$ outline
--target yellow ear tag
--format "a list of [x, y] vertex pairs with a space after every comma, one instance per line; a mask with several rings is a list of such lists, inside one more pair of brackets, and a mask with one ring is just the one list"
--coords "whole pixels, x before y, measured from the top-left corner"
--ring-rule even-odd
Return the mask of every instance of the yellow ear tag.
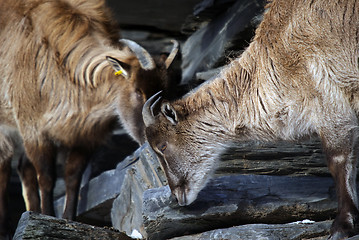
[[118, 76], [122, 74], [123, 72], [123, 70], [120, 70], [114, 73], [116, 74], [114, 75]]

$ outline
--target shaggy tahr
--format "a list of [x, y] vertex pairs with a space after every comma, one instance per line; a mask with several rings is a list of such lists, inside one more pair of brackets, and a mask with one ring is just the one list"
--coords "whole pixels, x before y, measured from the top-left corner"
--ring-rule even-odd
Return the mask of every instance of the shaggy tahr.
[[[103, 0], [1, 0], [0, 5], [0, 221], [0, 234], [5, 235], [6, 229], [6, 187], [10, 172], [10, 161], [15, 143], [12, 136], [20, 134], [29, 161], [22, 161], [20, 167], [24, 195], [27, 209], [53, 215], [53, 190], [55, 179], [55, 158], [58, 151], [63, 151], [67, 157], [65, 166], [66, 200], [63, 217], [73, 219], [76, 211], [77, 198], [81, 176], [89, 154], [94, 146], [103, 142], [106, 136], [110, 134], [119, 118], [128, 133], [140, 144], [144, 142], [144, 124], [142, 120], [142, 107], [149, 96], [162, 89], [167, 89], [170, 84], [168, 69], [174, 56], [172, 53], [166, 61], [156, 61], [139, 45], [129, 40], [119, 40], [119, 30], [112, 20]], [[40, 198], [38, 195], [36, 179], [40, 190]]]
[[294, 140], [317, 132], [322, 141], [330, 172], [335, 180], [338, 198], [338, 211], [337, 216], [331, 228], [331, 239], [339, 239], [353, 234], [358, 217], [358, 204], [356, 188], [356, 166], [358, 154], [359, 71], [358, 65], [359, 49], [359, 1], [351, 0], [342, 1], [326, 0], [299, 1], [293, 0], [274, 0], [269, 3], [262, 22], [257, 29], [253, 40], [241, 56], [233, 61], [217, 76], [178, 100], [170, 102], [153, 97], [144, 106], [143, 113], [148, 141], [159, 157], [166, 174], [172, 192], [176, 197], [180, 205], [188, 205], [193, 202], [215, 168], [218, 156], [227, 146], [249, 140]]

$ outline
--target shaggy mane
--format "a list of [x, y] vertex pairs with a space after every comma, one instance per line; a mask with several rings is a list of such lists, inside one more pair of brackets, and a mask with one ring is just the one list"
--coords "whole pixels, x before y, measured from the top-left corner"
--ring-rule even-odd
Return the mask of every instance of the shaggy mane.
[[[55, 1], [51, 0], [47, 1], [32, 0], [26, 1], [24, 14], [30, 19], [31, 27], [32, 32], [37, 41], [43, 43], [49, 48], [53, 55], [49, 57], [54, 58], [58, 65], [62, 66], [70, 71], [76, 66], [79, 67], [80, 64], [84, 64], [83, 59], [90, 59], [95, 56], [100, 52], [104, 52], [110, 50], [108, 46], [119, 48], [118, 38], [120, 38], [118, 26], [113, 24], [110, 13], [104, 5], [104, 1], [72, 0], [74, 1], [65, 0]], [[79, 80], [72, 71], [68, 73], [73, 82], [93, 86], [97, 85], [88, 78]], [[98, 51], [93, 51], [93, 49], [98, 49]], [[101, 60], [105, 62], [105, 57]]]

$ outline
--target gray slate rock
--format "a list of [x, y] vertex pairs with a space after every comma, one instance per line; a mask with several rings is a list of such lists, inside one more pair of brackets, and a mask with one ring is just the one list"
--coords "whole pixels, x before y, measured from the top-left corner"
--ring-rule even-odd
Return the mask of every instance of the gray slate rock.
[[186, 207], [180, 207], [171, 196], [169, 186], [145, 191], [143, 199], [143, 213], [144, 223], [149, 239], [163, 239], [228, 227], [251, 223], [286, 223], [306, 219], [318, 221], [326, 220], [335, 216], [337, 205], [335, 195], [333, 179], [324, 177], [292, 177], [257, 175], [232, 175], [212, 179], [206, 187], [202, 190], [194, 203]]
[[152, 188], [157, 188], [165, 185], [166, 180], [157, 158], [154, 153], [146, 143], [141, 149], [142, 149], [139, 155], [139, 160], [134, 164], [124, 169], [122, 173], [124, 176], [123, 189], [113, 203], [111, 210], [111, 215], [112, 225], [114, 228], [127, 233], [130, 237], [134, 231], [140, 233], [144, 239], [147, 235], [143, 227], [142, 214], [142, 204], [143, 200], [142, 197], [145, 190]]
[[308, 223], [302, 222], [297, 222], [285, 224], [251, 224], [229, 228], [223, 229], [218, 229], [198, 234], [192, 235], [173, 238], [170, 240], [216, 240], [220, 239], [233, 240], [280, 240], [284, 239], [289, 240], [294, 240], [309, 239], [324, 240], [328, 238], [329, 234], [329, 229], [331, 225], [332, 221], [314, 222]]
[[[152, 187], [156, 187], [163, 186], [162, 182], [166, 182], [164, 175], [161, 175], [161, 169], [155, 169], [153, 164], [146, 162], [151, 160], [158, 161], [152, 154], [154, 154], [149, 148], [148, 144], [145, 144], [135, 151], [133, 155], [129, 156], [117, 165], [116, 169], [106, 171], [89, 181], [82, 184], [79, 195], [77, 214], [77, 220], [88, 223], [94, 224], [112, 226], [111, 211], [114, 200], [120, 195], [121, 195], [123, 207], [126, 209], [126, 204], [131, 204], [129, 207], [137, 210], [141, 216], [141, 208], [133, 206], [131, 202], [137, 195], [142, 198], [143, 190]], [[55, 208], [56, 216], [61, 216], [63, 211], [63, 207], [65, 196], [55, 201]], [[125, 194], [131, 194], [132, 198], [126, 198]], [[133, 218], [129, 211], [127, 217]], [[136, 188], [136, 186], [141, 186], [141, 188]], [[115, 222], [114, 226], [118, 226]], [[141, 201], [140, 207], [142, 204], [142, 200]], [[125, 201], [131, 201], [128, 203]]]
[[245, 28], [249, 26], [251, 22], [263, 9], [263, 5], [264, 1], [260, 0], [244, 0], [242, 1], [235, 1], [232, 6], [228, 7], [228, 9], [224, 10], [209, 23], [191, 35], [186, 41], [182, 49], [183, 62], [182, 63], [182, 79], [181, 84], [187, 84], [191, 82], [196, 72], [205, 71], [215, 66], [218, 60], [222, 57], [226, 49], [229, 47], [230, 43], [236, 35], [245, 30]]
[[89, 239], [96, 240], [130, 240], [130, 238], [123, 233], [106, 228], [102, 228], [67, 220], [57, 218], [32, 212], [24, 212], [21, 217], [13, 239], [16, 240], [28, 239], [55, 240], [85, 240]]
[[113, 13], [121, 26], [121, 27], [130, 26], [134, 29], [134, 26], [150, 27], [168, 31], [180, 32], [184, 19], [191, 14], [193, 7], [201, 0], [174, 0], [170, 1], [154, 0], [151, 1], [143, 0], [121, 1], [111, 0], [106, 0], [108, 6], [113, 9]]
[[318, 138], [313, 137], [312, 139], [298, 142], [288, 142], [264, 143], [247, 143], [236, 146], [227, 150], [221, 157], [221, 161], [219, 167], [215, 173], [219, 175], [227, 175], [233, 173], [271, 175], [310, 176], [323, 176], [330, 177], [325, 158]]

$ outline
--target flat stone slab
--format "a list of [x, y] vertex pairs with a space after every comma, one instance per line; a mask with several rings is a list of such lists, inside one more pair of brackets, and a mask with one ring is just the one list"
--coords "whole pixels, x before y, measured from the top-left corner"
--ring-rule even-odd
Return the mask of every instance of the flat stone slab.
[[305, 221], [301, 221], [285, 224], [251, 224], [245, 225], [222, 229], [218, 229], [198, 234], [193, 235], [183, 236], [170, 239], [173, 240], [216, 240], [220, 239], [233, 240], [256, 240], [260, 239], [265, 240], [278, 240], [282, 239], [291, 240], [305, 239], [326, 240], [329, 235], [329, 229], [331, 225], [332, 221], [315, 222], [307, 220], [303, 220]]
[[268, 224], [285, 223], [306, 219], [321, 221], [335, 217], [337, 205], [336, 200], [333, 179], [326, 177], [298, 177], [255, 175], [233, 175], [213, 178], [206, 187], [200, 192], [197, 200], [188, 207], [180, 207], [172, 197], [168, 186], [145, 191], [143, 198], [143, 213], [144, 225], [148, 235], [148, 239], [165, 239], [173, 237], [197, 233], [251, 223], [264, 223]]
[[309, 176], [331, 177], [327, 165], [326, 160], [321, 147], [321, 144], [318, 138], [313, 137], [313, 138], [305, 141], [295, 142], [287, 142], [285, 141], [273, 143], [250, 143], [240, 144], [228, 149], [221, 156], [219, 167], [216, 172], [217, 175], [226, 175], [234, 173], [264, 175]]
[[96, 227], [94, 226], [67, 220], [57, 218], [32, 212], [25, 212], [20, 219], [13, 240], [31, 239], [72, 240], [85, 240], [89, 239], [96, 240], [131, 240], [126, 234], [106, 228]]

